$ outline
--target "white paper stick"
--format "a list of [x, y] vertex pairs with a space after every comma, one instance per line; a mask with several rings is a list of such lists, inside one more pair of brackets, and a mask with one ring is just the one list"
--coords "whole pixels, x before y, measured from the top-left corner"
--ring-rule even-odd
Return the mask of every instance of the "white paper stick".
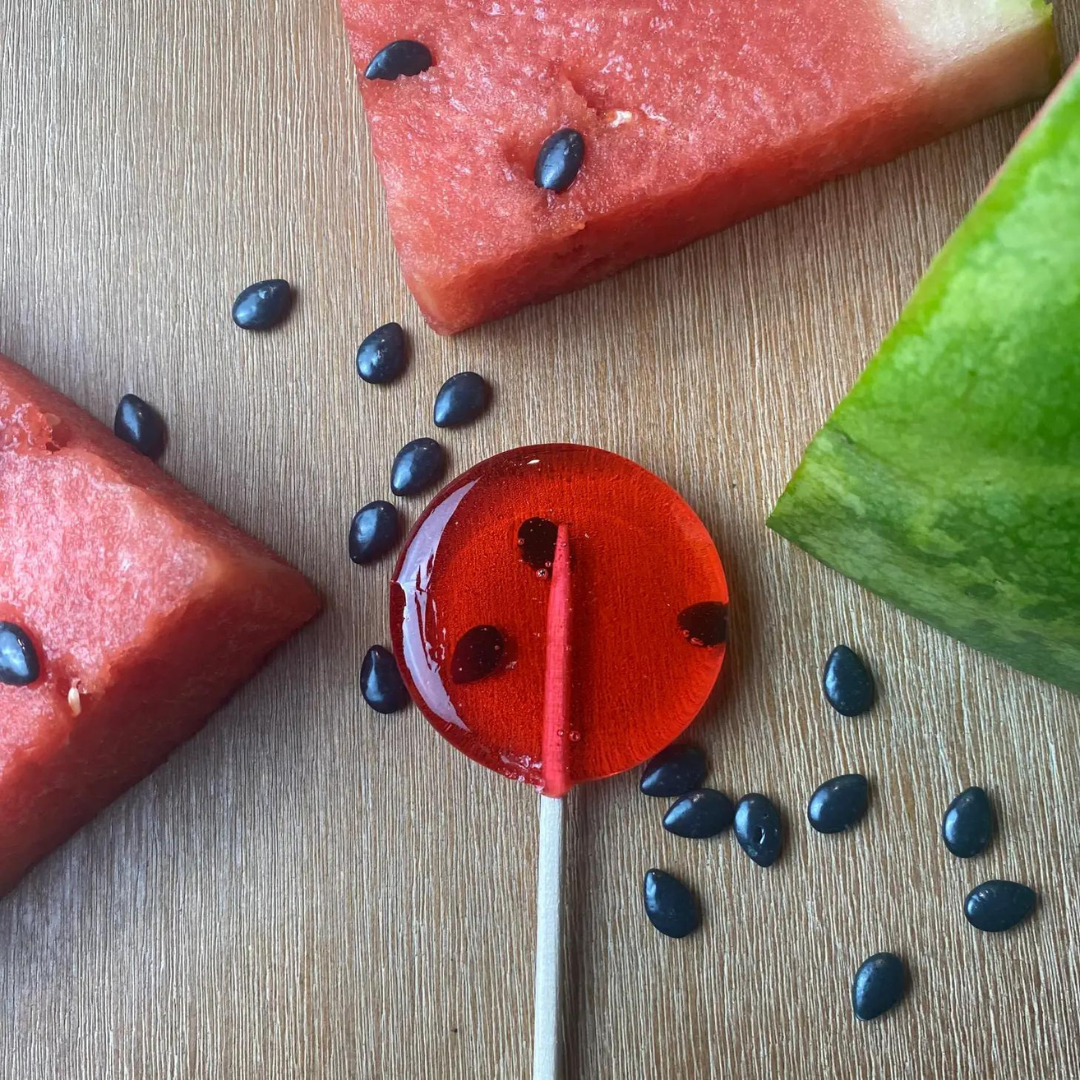
[[533, 1080], [558, 1080], [561, 1075], [561, 1033], [560, 1029], [562, 976], [561, 966], [562, 944], [562, 906], [564, 831], [564, 799], [540, 795], [538, 875], [537, 880], [537, 922], [535, 979]]

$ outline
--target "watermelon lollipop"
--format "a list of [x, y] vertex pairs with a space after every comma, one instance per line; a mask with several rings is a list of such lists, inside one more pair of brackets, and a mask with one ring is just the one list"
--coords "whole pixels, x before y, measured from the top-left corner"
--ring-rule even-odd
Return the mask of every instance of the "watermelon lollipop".
[[603, 450], [555, 443], [518, 449], [491, 458], [461, 476], [440, 493], [415, 525], [398, 564], [391, 592], [391, 626], [396, 657], [412, 696], [433, 726], [461, 752], [508, 777], [541, 789], [538, 910], [535, 1078], [556, 1075], [559, 971], [563, 797], [574, 785], [631, 769], [664, 748], [693, 721], [714, 687], [726, 650], [728, 588], [718, 553], [705, 527], [677, 492], [638, 465]]

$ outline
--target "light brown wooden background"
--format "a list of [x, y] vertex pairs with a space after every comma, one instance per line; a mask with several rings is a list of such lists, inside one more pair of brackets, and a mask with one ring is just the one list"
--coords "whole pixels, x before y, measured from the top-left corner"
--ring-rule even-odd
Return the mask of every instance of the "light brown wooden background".
[[[526, 1077], [530, 1055], [535, 797], [457, 756], [414, 712], [380, 719], [361, 703], [357, 669], [369, 643], [386, 640], [386, 567], [357, 569], [345, 557], [346, 524], [360, 503], [387, 494], [391, 455], [407, 439], [429, 432], [433, 394], [451, 372], [474, 367], [497, 385], [497, 406], [477, 428], [447, 436], [455, 470], [524, 441], [585, 440], [634, 457], [681, 489], [716, 535], [732, 581], [734, 645], [716, 702], [695, 728], [713, 758], [712, 782], [734, 795], [764, 789], [783, 805], [792, 828], [784, 860], [762, 872], [727, 839], [699, 844], [671, 839], [630, 775], [580, 791], [572, 801], [567, 1080], [1080, 1077], [1079, 701], [985, 659], [890, 609], [770, 534], [762, 521], [809, 438], [860, 370], [928, 262], [1005, 155], [1031, 111], [1019, 110], [605, 284], [450, 341], [424, 328], [398, 276], [334, 0], [0, 0], [0, 347], [107, 420], [123, 391], [152, 399], [172, 422], [167, 469], [304, 568], [326, 592], [330, 609], [172, 760], [37, 869], [0, 907], [0, 1076], [14, 1080], [391, 1080]], [[1000, 840], [971, 865], [947, 857], [936, 835], [946, 800], [968, 782], [988, 786], [1002, 815]], [[861, 648], [878, 670], [882, 705], [854, 723], [833, 716], [816, 688], [821, 659], [840, 640]], [[1035, 921], [1007, 937], [978, 936], [960, 914], [967, 889], [993, 875], [1031, 882], [1045, 898]], [[906, 1006], [870, 1027], [853, 1021], [847, 995], [857, 963], [881, 948], [905, 954], [915, 983]], [[876, 785], [870, 817], [851, 837], [810, 836], [802, 809], [816, 783], [847, 770], [864, 770]], [[694, 883], [705, 911], [702, 932], [679, 944], [659, 937], [640, 912], [639, 880], [655, 864]], [[287, 275], [301, 292], [292, 322], [271, 336], [246, 336], [229, 323], [231, 297], [252, 279]], [[352, 366], [358, 340], [391, 317], [412, 329], [416, 356], [407, 377], [390, 390], [361, 385]], [[1068, 56], [1080, 37], [1077, 4], [1062, 0], [1059, 27]]]

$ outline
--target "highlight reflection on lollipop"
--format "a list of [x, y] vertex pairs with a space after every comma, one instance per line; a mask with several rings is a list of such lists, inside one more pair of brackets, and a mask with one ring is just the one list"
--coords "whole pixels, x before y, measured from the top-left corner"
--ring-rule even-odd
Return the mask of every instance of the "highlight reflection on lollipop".
[[391, 628], [398, 665], [414, 699], [437, 730], [467, 756], [513, 779], [541, 789], [534, 1077], [539, 1080], [557, 1076], [563, 797], [577, 784], [632, 769], [665, 747], [693, 721], [714, 686], [725, 654], [728, 592], [720, 559], [705, 527], [677, 492], [635, 463], [599, 449], [563, 444], [519, 448], [489, 459], [460, 476], [436, 497], [412, 530], [396, 569], [391, 595]]

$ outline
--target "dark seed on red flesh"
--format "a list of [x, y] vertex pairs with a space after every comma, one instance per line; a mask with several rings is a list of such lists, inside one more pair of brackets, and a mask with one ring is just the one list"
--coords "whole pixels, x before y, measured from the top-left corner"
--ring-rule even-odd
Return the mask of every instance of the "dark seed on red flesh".
[[35, 647], [26, 632], [19, 626], [6, 621], [0, 623], [0, 683], [10, 686], [19, 687], [30, 685], [37, 680], [40, 674], [40, 663]]
[[365, 78], [370, 79], [393, 80], [401, 76], [415, 76], [431, 67], [434, 60], [429, 49], [421, 43], [413, 40], [402, 39], [391, 42], [376, 53], [369, 63], [365, 71]]
[[558, 527], [553, 521], [539, 517], [534, 517], [525, 521], [518, 530], [517, 542], [520, 555], [525, 563], [539, 572], [549, 572], [554, 560], [554, 554], [558, 532]]
[[534, 180], [537, 187], [559, 193], [563, 192], [574, 182], [582, 165], [585, 153], [585, 142], [580, 132], [571, 128], [563, 128], [548, 136], [541, 146], [535, 163]]
[[160, 458], [164, 451], [166, 442], [166, 428], [163, 418], [151, 405], [135, 395], [129, 394], [122, 398], [116, 410], [113, 429], [116, 436], [130, 445], [141, 454], [153, 460]]
[[451, 679], [458, 684], [466, 684], [478, 681], [494, 673], [504, 663], [506, 651], [505, 639], [498, 629], [489, 625], [481, 625], [468, 630], [458, 642], [451, 661]]
[[725, 643], [727, 639], [728, 609], [726, 604], [716, 601], [709, 601], [693, 605], [685, 609], [679, 614], [677, 622], [681, 633], [692, 645], [703, 647], [713, 647]]

